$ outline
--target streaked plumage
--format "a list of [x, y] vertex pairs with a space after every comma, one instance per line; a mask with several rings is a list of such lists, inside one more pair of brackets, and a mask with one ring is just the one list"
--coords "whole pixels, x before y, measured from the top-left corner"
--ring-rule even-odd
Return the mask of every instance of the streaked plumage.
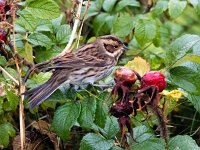
[[[33, 108], [41, 103], [46, 99], [62, 84], [67, 82], [71, 84], [82, 84], [89, 83], [93, 84], [94, 82], [103, 78], [109, 75], [112, 71], [122, 53], [126, 49], [123, 43], [116, 37], [111, 35], [106, 35], [108, 36], [103, 36], [98, 38], [93, 42], [85, 45], [81, 47], [74, 53], [69, 53], [59, 58], [56, 58], [44, 63], [35, 66], [42, 71], [52, 71], [52, 75], [48, 81], [40, 86], [30, 90], [24, 94], [29, 98], [30, 107]], [[35, 68], [33, 68], [28, 71], [26, 79], [29, 75]]]

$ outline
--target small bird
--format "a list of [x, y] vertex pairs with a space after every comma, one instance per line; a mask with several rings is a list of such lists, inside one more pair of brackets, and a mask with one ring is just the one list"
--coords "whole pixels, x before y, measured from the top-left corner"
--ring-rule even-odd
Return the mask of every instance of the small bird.
[[[127, 48], [116, 36], [111, 35], [102, 36], [97, 38], [94, 42], [87, 44], [79, 48], [76, 52], [72, 53], [68, 53], [63, 56], [52, 59], [45, 63], [37, 66], [37, 68], [44, 72], [48, 71], [52, 71], [52, 74], [49, 80], [45, 83], [39, 86], [24, 93], [26, 97], [28, 97], [31, 109], [32, 109], [42, 103], [46, 99], [57, 89], [63, 84], [81, 85], [88, 84], [92, 84], [96, 81], [100, 80], [110, 74], [117, 63], [119, 58], [122, 54]], [[33, 70], [33, 68], [27, 72], [26, 79]]]

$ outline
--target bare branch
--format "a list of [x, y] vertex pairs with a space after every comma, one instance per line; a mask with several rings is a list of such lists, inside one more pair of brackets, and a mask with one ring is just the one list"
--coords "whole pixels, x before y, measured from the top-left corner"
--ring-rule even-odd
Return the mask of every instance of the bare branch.
[[81, 10], [82, 8], [83, 0], [79, 0], [77, 12], [76, 17], [74, 23], [74, 24], [70, 38], [68, 43], [64, 50], [57, 56], [60, 57], [66, 54], [67, 53], [71, 52], [71, 49], [70, 48], [72, 44], [74, 39], [75, 39], [75, 35], [78, 27], [78, 25], [80, 21], [79, 19], [80, 19]]
[[[19, 66], [18, 58], [15, 55], [14, 59], [15, 57], [15, 62], [16, 66], [19, 76], [19, 87], [20, 103], [19, 114], [20, 130], [20, 136], [21, 150], [24, 150], [25, 142], [25, 124], [24, 107], [23, 103], [24, 99], [24, 95], [22, 93], [26, 92], [25, 91], [25, 86], [23, 82], [22, 81], [22, 77], [21, 70]], [[15, 34], [15, 25], [14, 27], [15, 21], [15, 16], [16, 18], [15, 14], [16, 12], [14, 8], [12, 11], [12, 24], [13, 28], [12, 28], [13, 44], [13, 50], [15, 54], [17, 51], [16, 47]]]
[[16, 83], [19, 87], [19, 82], [12, 76], [3, 68], [0, 66], [0, 70], [8, 76], [11, 80], [15, 82], [15, 85]]
[[83, 14], [83, 17], [82, 17], [80, 26], [76, 40], [76, 42], [74, 43], [77, 43], [73, 46], [72, 50], [74, 47], [74, 46], [78, 45], [78, 43], [81, 33], [83, 25], [85, 18], [86, 15], [90, 5], [90, 0], [88, 0], [86, 6], [85, 10]]

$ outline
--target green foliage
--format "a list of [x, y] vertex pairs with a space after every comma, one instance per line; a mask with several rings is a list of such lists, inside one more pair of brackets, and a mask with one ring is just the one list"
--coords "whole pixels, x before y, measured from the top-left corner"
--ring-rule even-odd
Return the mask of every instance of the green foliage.
[[[147, 69], [163, 71], [167, 78], [168, 86], [165, 90], [170, 91], [176, 89], [184, 92], [184, 96], [177, 98], [177, 101], [170, 97], [170, 102], [163, 102], [168, 98], [164, 95], [162, 95], [161, 105], [168, 104], [169, 107], [163, 108], [166, 114], [171, 113], [172, 120], [170, 120], [177, 130], [182, 126], [175, 125], [173, 116], [174, 110], [178, 115], [183, 112], [181, 120], [178, 124], [185, 119], [185, 112], [192, 114], [196, 111], [200, 113], [200, 71], [200, 31], [199, 27], [200, 23], [200, 0], [156, 0], [148, 11], [148, 6], [136, 0], [92, 0], [85, 18], [83, 27], [81, 40], [79, 42], [80, 46], [100, 35], [113, 34], [121, 38], [129, 47], [125, 57], [119, 63], [119, 65], [124, 65], [135, 57], [139, 56], [145, 59], [145, 63], [139, 62], [135, 64], [129, 63], [129, 67], [138, 64], [138, 68], [144, 68], [149, 65]], [[55, 91], [39, 108], [30, 112], [33, 114], [26, 113], [27, 122], [32, 123], [32, 115], [45, 116], [46, 112], [50, 112], [50, 121], [52, 131], [65, 142], [67, 140], [73, 140], [74, 136], [72, 131], [81, 128], [81, 133], [77, 131], [81, 150], [121, 150], [122, 146], [119, 143], [121, 137], [118, 123], [115, 117], [110, 116], [109, 109], [113, 102], [112, 98], [108, 99], [111, 89], [102, 89], [92, 86], [76, 90], [73, 88], [67, 90], [63, 89]], [[17, 51], [25, 60], [32, 64], [36, 64], [47, 60], [58, 55], [64, 49], [70, 38], [72, 22], [75, 17], [80, 17], [74, 15], [75, 10], [71, 1], [51, 0], [26, 0], [21, 6], [17, 13], [15, 24], [15, 36]], [[0, 146], [5, 148], [9, 146], [10, 138], [15, 136], [15, 130], [11, 123], [16, 124], [15, 116], [18, 110], [19, 97], [17, 95], [17, 87], [15, 87], [12, 80], [3, 72], [0, 76], [0, 82], [3, 87], [0, 91]], [[160, 125], [155, 116], [148, 113], [138, 112], [136, 116], [131, 116], [134, 134], [135, 143], [131, 143], [131, 139], [128, 134], [128, 143], [131, 149], [138, 150], [142, 149], [151, 150], [157, 149], [160, 150], [165, 149], [166, 145], [165, 141], [157, 136], [153, 128]], [[181, 131], [170, 130], [171, 134], [169, 140], [169, 150], [178, 149], [186, 150], [191, 149], [198, 150], [199, 148], [194, 140], [200, 140], [194, 136], [192, 137], [185, 135], [176, 135], [180, 133], [186, 134], [196, 131], [199, 125], [194, 115], [192, 121], [187, 124], [188, 128]], [[19, 76], [13, 60], [1, 51], [0, 60], [0, 65], [12, 76], [18, 80]], [[47, 81], [52, 73], [41, 73], [32, 73], [26, 84], [26, 88], [33, 88]], [[26, 73], [27, 67], [22, 66], [22, 74]], [[5, 49], [10, 54], [10, 50], [6, 44]], [[199, 137], [199, 132], [195, 134]], [[109, 78], [113, 79], [112, 74]], [[107, 83], [107, 79], [103, 82]], [[181, 108], [182, 104], [185, 108]]]
[[[113, 25], [113, 27], [112, 32], [116, 34], [117, 36], [122, 37], [126, 36], [132, 31], [134, 27], [134, 23], [133, 18], [130, 14], [126, 13], [122, 14], [120, 14], [120, 15], [116, 20]], [[126, 26], [126, 28], [123, 27]]]
[[170, 0], [168, 6], [169, 4], [168, 8], [169, 6], [169, 14], [172, 19], [174, 19], [181, 15], [181, 14], [184, 10], [187, 5], [187, 1], [174, 0]]
[[57, 4], [52, 0], [42, 0], [44, 1], [37, 0], [31, 1], [33, 0], [30, 0], [26, 1], [26, 6], [25, 10], [31, 14], [36, 18], [45, 19], [53, 19], [59, 16], [60, 14], [59, 8]]
[[93, 124], [95, 114], [96, 108], [96, 100], [94, 98], [90, 97], [83, 99], [80, 104], [81, 104], [81, 110], [80, 115], [78, 119], [79, 124], [83, 127], [86, 128], [91, 128], [91, 127]]
[[119, 131], [119, 126], [116, 118], [112, 117], [107, 117], [107, 118], [104, 129], [101, 129], [101, 131], [104, 135], [105, 137], [109, 139], [114, 138]]
[[142, 46], [143, 46], [147, 43], [154, 40], [156, 36], [156, 25], [155, 21], [151, 20], [147, 20], [141, 19], [142, 20], [138, 20], [135, 27], [135, 37], [138, 43]]
[[9, 139], [10, 137], [14, 137], [15, 135], [15, 130], [12, 125], [13, 124], [7, 123], [3, 123], [5, 124], [0, 124], [0, 147], [3, 148], [7, 148], [9, 144]]
[[169, 150], [179, 149], [186, 150], [192, 149], [193, 150], [200, 150], [200, 147], [197, 146], [196, 143], [190, 136], [186, 135], [182, 136], [183, 135], [179, 135], [174, 137], [169, 141]]
[[107, 140], [103, 137], [99, 135], [92, 133], [88, 133], [88, 134], [84, 136], [81, 142], [80, 147], [81, 150], [97, 150], [95, 149], [102, 150], [109, 150], [114, 144], [114, 140]]
[[58, 108], [55, 113], [54, 116], [52, 125], [55, 131], [62, 139], [66, 139], [69, 135], [71, 127], [75, 124], [79, 116], [81, 111], [81, 107], [80, 103], [75, 103], [71, 102], [73, 103], [68, 103]]
[[165, 148], [165, 144], [163, 139], [153, 138], [155, 139], [149, 139], [141, 143], [133, 145], [131, 148], [133, 150], [139, 150], [143, 149], [154, 150], [162, 150], [160, 149], [164, 150]]

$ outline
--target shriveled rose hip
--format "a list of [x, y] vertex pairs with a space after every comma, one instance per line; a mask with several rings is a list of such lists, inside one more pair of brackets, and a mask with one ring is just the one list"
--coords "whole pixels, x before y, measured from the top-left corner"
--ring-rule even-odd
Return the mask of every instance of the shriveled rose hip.
[[0, 13], [4, 11], [4, 8], [6, 4], [6, 1], [4, 0], [0, 0]]
[[6, 42], [7, 40], [7, 35], [6, 31], [4, 31], [1, 27], [0, 30], [0, 41], [2, 41]]
[[165, 76], [159, 72], [157, 71], [151, 71], [147, 73], [142, 77], [141, 82], [141, 88], [144, 88], [150, 86], [156, 86], [158, 88], [159, 92], [162, 92], [165, 88], [167, 84], [165, 80]]
[[114, 116], [118, 118], [123, 116], [127, 116], [131, 114], [132, 112], [133, 114], [133, 107], [132, 103], [128, 101], [128, 102], [123, 103], [119, 102], [114, 103], [111, 108], [110, 111], [110, 113]]
[[122, 82], [130, 84], [134, 84], [136, 82], [137, 78], [136, 74], [130, 69], [128, 68], [122, 67], [118, 69], [117, 69], [114, 74], [115, 78], [116, 83], [117, 82], [122, 81]]

